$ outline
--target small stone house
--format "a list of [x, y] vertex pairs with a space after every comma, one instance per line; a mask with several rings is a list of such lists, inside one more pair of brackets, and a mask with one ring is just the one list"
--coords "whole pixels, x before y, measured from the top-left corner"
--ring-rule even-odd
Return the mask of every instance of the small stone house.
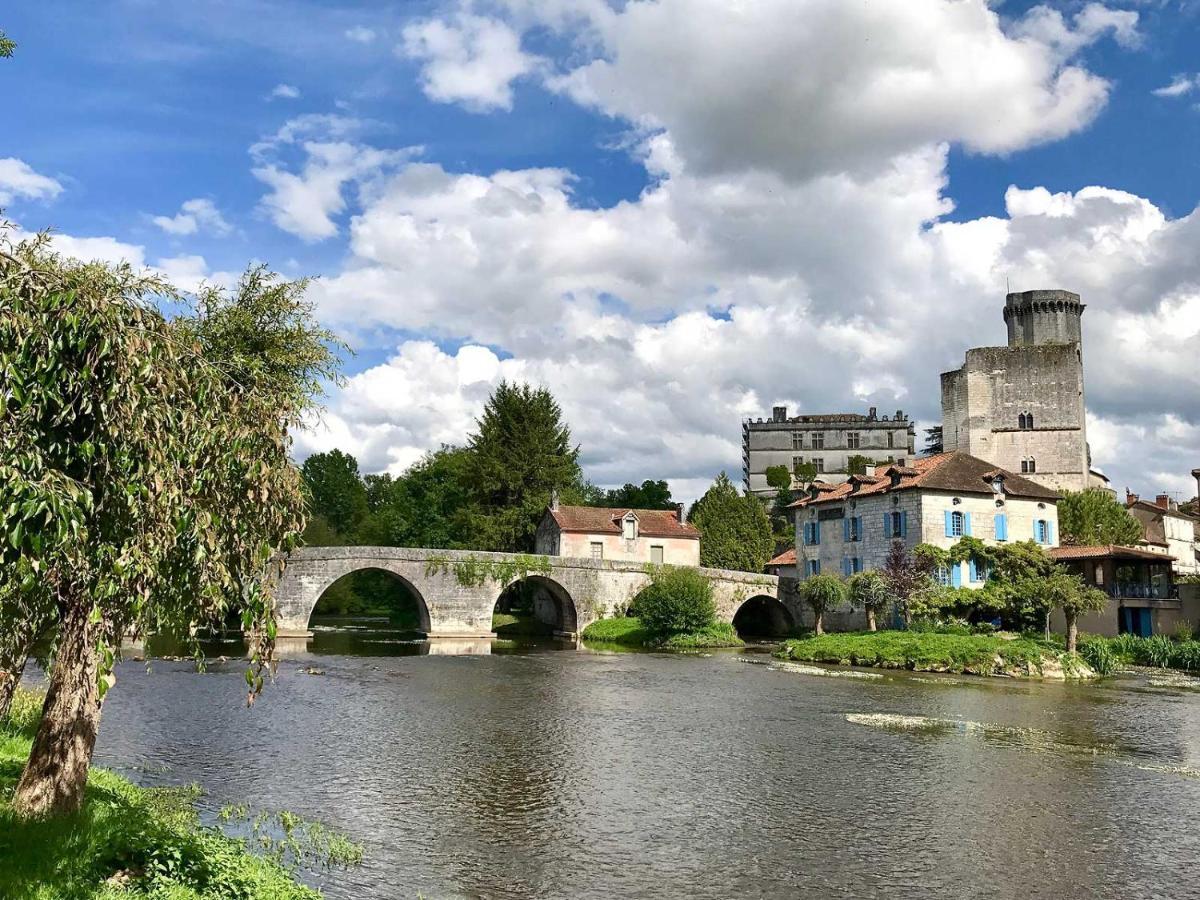
[[540, 522], [535, 537], [535, 552], [544, 555], [655, 564], [698, 566], [700, 562], [700, 533], [695, 527], [683, 521], [680, 509], [648, 510], [574, 506], [561, 506], [554, 499]]
[[765, 573], [781, 577], [797, 578], [797, 557], [795, 548], [789, 548], [770, 560], [765, 566]]
[[[883, 567], [892, 544], [900, 540], [909, 550], [922, 542], [948, 549], [964, 536], [973, 536], [988, 544], [1034, 540], [1048, 549], [1058, 545], [1057, 501], [1060, 496], [1054, 490], [959, 450], [914, 460], [906, 466], [877, 467], [873, 474], [854, 476], [844, 484], [813, 484], [807, 496], [792, 505], [795, 516], [798, 577], [802, 579], [821, 572], [845, 576]], [[986, 582], [986, 572], [969, 560], [938, 574], [946, 585], [979, 588]]]
[[1160, 494], [1153, 503], [1141, 499], [1138, 495], [1127, 492], [1126, 509], [1138, 521], [1143, 533], [1142, 544], [1146, 549], [1173, 557], [1173, 566], [1175, 575], [1191, 575], [1200, 574], [1200, 558], [1198, 554], [1196, 535], [1197, 520], [1179, 509], [1178, 504], [1166, 494]]

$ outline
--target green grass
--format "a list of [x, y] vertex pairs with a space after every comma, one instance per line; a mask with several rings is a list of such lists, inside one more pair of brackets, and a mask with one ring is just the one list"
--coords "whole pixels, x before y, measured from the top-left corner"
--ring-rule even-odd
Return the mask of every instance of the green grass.
[[584, 629], [582, 637], [585, 642], [619, 645], [626, 647], [661, 649], [701, 649], [743, 646], [743, 642], [737, 635], [732, 625], [725, 623], [715, 623], [698, 632], [673, 635], [664, 639], [657, 639], [648, 632], [637, 617], [626, 617], [598, 620]]
[[1080, 638], [1080, 651], [1086, 658], [1091, 655], [1097, 658], [1106, 658], [1112, 670], [1121, 665], [1132, 665], [1159, 668], [1170, 668], [1185, 671], [1200, 671], [1200, 641], [1192, 639], [1186, 634], [1181, 635], [1186, 639], [1164, 635], [1156, 635], [1145, 638], [1126, 633], [1114, 638], [1107, 638], [1096, 636], [1085, 636]]
[[[0, 724], [0, 896], [9, 900], [116, 900], [121, 897], [160, 900], [217, 900], [221, 898], [252, 898], [256, 900], [316, 900], [321, 894], [296, 882], [284, 863], [251, 853], [244, 842], [200, 824], [195, 804], [200, 788], [140, 788], [112, 772], [93, 768], [89, 775], [85, 805], [79, 814], [30, 822], [17, 819], [10, 807], [11, 794], [28, 756], [41, 705], [40, 696], [20, 690], [8, 721]], [[326, 833], [325, 840], [330, 857], [353, 862], [362, 850]], [[285, 830], [284, 843], [274, 842], [277, 853], [302, 852]], [[300, 824], [279, 815], [285, 826]]]
[[517, 615], [498, 613], [494, 613], [492, 619], [492, 630], [499, 636], [505, 638], [544, 636], [553, 633], [553, 628], [531, 615]]
[[1069, 672], [1074, 672], [1076, 659], [1068, 659], [1059, 647], [1041, 640], [1025, 637], [1008, 639], [995, 635], [967, 635], [902, 631], [878, 631], [828, 634], [786, 641], [775, 654], [783, 658], [812, 662], [925, 671], [939, 671], [985, 675], [998, 674], [1036, 674], [1041, 671], [1044, 657], [1059, 660]]

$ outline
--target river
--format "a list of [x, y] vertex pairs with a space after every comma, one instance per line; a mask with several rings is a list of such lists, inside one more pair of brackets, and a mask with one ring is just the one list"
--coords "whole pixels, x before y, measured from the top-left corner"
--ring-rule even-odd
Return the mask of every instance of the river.
[[687, 656], [564, 649], [544, 644], [487, 655], [429, 655], [427, 646], [367, 630], [318, 633], [309, 651], [283, 659], [278, 678], [252, 710], [242, 703], [244, 661], [215, 662], [202, 674], [183, 661], [123, 662], [106, 707], [95, 761], [148, 784], [202, 783], [207, 813], [234, 802], [266, 810], [289, 809], [343, 830], [366, 850], [357, 869], [301, 873], [331, 898], [553, 897], [1200, 897], [1200, 689], [1142, 676], [1075, 685], [889, 673], [869, 678], [822, 676], [775, 664], [761, 650]]

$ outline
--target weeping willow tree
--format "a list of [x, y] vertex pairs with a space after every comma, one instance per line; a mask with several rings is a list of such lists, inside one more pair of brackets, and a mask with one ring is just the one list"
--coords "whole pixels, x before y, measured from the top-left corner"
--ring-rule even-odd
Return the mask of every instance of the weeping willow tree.
[[181, 301], [169, 284], [126, 267], [77, 262], [54, 255], [44, 237], [13, 244], [0, 234], [0, 612], [0, 633], [20, 636], [1, 644], [4, 671], [15, 681], [31, 638], [51, 630], [53, 662], [40, 725], [13, 799], [13, 808], [24, 817], [66, 812], [80, 808], [106, 693], [115, 683], [114, 661], [125, 633], [162, 632], [193, 640], [201, 627], [220, 624], [235, 609], [253, 640], [247, 695], [254, 698], [270, 665], [275, 626], [270, 583], [279, 552], [292, 548], [304, 525], [305, 505], [300, 476], [289, 458], [290, 432], [319, 400], [322, 381], [336, 376], [337, 353], [330, 336], [315, 325], [302, 282], [286, 282], [259, 268], [249, 270], [233, 292], [205, 291], [193, 313], [169, 321], [159, 310], [164, 301]]

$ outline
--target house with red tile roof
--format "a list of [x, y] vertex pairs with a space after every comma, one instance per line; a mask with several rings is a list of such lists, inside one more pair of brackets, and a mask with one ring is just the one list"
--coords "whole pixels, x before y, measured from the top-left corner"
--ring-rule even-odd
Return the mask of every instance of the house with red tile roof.
[[700, 561], [700, 531], [684, 521], [681, 508], [666, 510], [625, 509], [560, 505], [555, 497], [541, 520], [535, 536], [535, 552], [545, 555], [655, 564], [698, 566]]
[[[947, 548], [969, 535], [990, 544], [1033, 540], [1049, 549], [1058, 545], [1057, 491], [959, 450], [912, 460], [908, 465], [879, 467], [865, 475], [857, 475], [840, 484], [813, 483], [807, 495], [791, 505], [795, 516], [798, 578], [820, 573], [849, 574], [883, 567], [890, 548], [897, 540], [910, 549], [921, 542]], [[939, 574], [947, 585], [981, 588], [987, 577], [982, 568], [968, 561]]]
[[[1172, 633], [1180, 623], [1189, 619], [1173, 580], [1172, 566], [1175, 559], [1161, 547], [1111, 545], [1060, 546], [1051, 551], [1051, 556], [1069, 571], [1082, 578], [1085, 583], [1105, 593], [1111, 598], [1105, 609], [1081, 615], [1077, 624], [1081, 631], [1108, 636], [1130, 633], [1145, 637]], [[1060, 612], [1055, 611], [1053, 624], [1061, 629], [1066, 627]]]

